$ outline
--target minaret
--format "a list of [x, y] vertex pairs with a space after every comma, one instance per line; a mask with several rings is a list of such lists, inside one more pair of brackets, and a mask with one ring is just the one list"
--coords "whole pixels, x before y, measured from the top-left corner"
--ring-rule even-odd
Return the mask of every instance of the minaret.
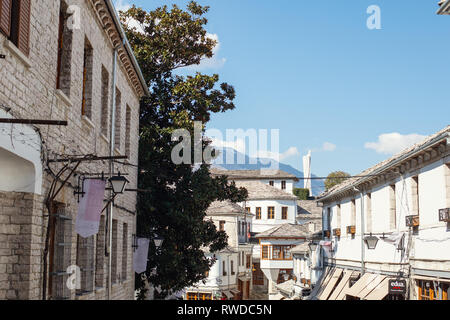
[[311, 149], [308, 154], [309, 155], [304, 156], [303, 159], [304, 180], [304, 187], [305, 189], [309, 189], [309, 196], [312, 197], [312, 192], [311, 173]]

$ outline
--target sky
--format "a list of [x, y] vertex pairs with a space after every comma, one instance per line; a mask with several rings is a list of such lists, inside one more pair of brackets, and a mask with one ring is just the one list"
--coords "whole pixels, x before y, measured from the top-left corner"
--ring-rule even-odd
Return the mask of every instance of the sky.
[[[211, 7], [207, 17], [209, 22], [206, 28], [211, 37], [218, 41], [214, 57], [184, 72], [191, 73], [198, 71], [208, 74], [219, 74], [221, 82], [226, 82], [234, 86], [237, 94], [235, 110], [213, 116], [207, 128], [220, 130], [224, 136], [222, 144], [231, 144], [226, 138], [226, 129], [279, 129], [280, 140], [279, 153], [280, 161], [302, 170], [302, 156], [312, 149], [312, 173], [318, 176], [327, 176], [330, 172], [341, 170], [355, 175], [449, 125], [450, 113], [448, 90], [450, 71], [450, 61], [447, 57], [450, 50], [450, 16], [437, 16], [438, 0], [349, 0], [345, 1], [325, 0], [318, 1], [296, 0], [211, 0], [197, 2]], [[117, 0], [118, 9], [125, 9], [132, 4], [151, 10], [163, 5], [176, 4], [184, 9], [189, 1], [137, 0]], [[367, 9], [374, 5], [379, 8], [379, 20], [373, 20], [375, 12]], [[380, 22], [380, 28], [368, 29], [368, 22]]]

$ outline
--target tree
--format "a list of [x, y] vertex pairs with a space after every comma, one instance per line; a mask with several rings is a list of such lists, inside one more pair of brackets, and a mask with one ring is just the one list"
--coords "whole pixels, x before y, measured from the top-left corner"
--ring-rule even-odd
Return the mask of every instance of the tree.
[[297, 196], [299, 200], [308, 200], [310, 192], [309, 189], [299, 188], [294, 188], [294, 195], [296, 195]]
[[341, 183], [346, 180], [346, 178], [350, 177], [351, 175], [345, 172], [341, 171], [337, 171], [329, 174], [325, 182], [325, 186], [326, 190], [330, 190], [333, 187]]
[[[157, 234], [165, 239], [159, 254], [151, 241], [148, 267], [146, 274], [152, 284], [162, 290], [160, 298], [205, 279], [205, 274], [214, 262], [206, 258], [201, 248], [208, 248], [212, 253], [227, 247], [227, 233], [217, 230], [213, 222], [206, 220], [206, 211], [213, 201], [230, 200], [234, 202], [244, 201], [248, 195], [246, 189], [237, 189], [234, 183], [229, 184], [226, 177], [211, 178], [209, 166], [204, 163], [196, 170], [192, 164], [175, 165], [171, 158], [172, 149], [180, 142], [171, 140], [174, 130], [182, 128], [189, 130], [193, 138], [194, 121], [208, 122], [212, 114], [234, 109], [235, 89], [226, 83], [219, 84], [219, 75], [210, 76], [199, 73], [189, 76], [180, 76], [175, 73], [179, 68], [199, 64], [204, 57], [212, 57], [216, 42], [208, 37], [204, 27], [207, 23], [205, 16], [209, 8], [190, 1], [185, 11], [174, 5], [170, 10], [165, 6], [149, 12], [135, 6], [119, 14], [127, 35], [151, 92], [149, 97], [142, 99], [140, 119], [139, 188], [148, 192], [138, 194], [137, 219], [137, 236], [152, 238]], [[136, 288], [142, 288], [141, 277], [136, 277]], [[209, 146], [209, 141], [203, 141], [201, 145], [203, 150]], [[157, 276], [151, 272], [156, 266]]]

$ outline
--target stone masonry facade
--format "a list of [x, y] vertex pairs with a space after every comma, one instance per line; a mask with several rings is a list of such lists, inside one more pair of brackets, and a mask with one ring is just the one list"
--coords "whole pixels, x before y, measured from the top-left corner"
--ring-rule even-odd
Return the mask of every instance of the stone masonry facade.
[[[64, 165], [60, 163], [49, 163], [45, 160], [90, 155], [102, 157], [110, 155], [110, 144], [114, 46], [118, 45], [118, 29], [112, 19], [104, 1], [96, 0], [32, 0], [30, 10], [29, 54], [22, 54], [4, 34], [0, 33], [0, 53], [7, 56], [0, 61], [0, 105], [15, 119], [28, 119], [64, 120], [69, 122], [67, 126], [34, 125], [41, 138], [42, 168], [42, 187], [42, 194], [0, 191], [0, 299], [43, 299], [43, 258], [49, 215], [45, 203], [54, 175], [49, 171], [56, 172]], [[119, 51], [116, 88], [121, 94], [118, 119], [120, 136], [113, 137], [119, 142], [114, 155], [127, 155], [128, 159], [114, 164], [114, 170], [127, 175], [129, 188], [137, 188], [137, 171], [139, 128], [139, 101], [145, 92], [143, 83], [136, 80], [139, 70], [130, 64], [131, 59], [121, 46]], [[111, 299], [134, 299], [134, 280], [132, 243], [136, 228], [136, 192], [126, 192], [114, 201], [113, 219], [115, 224], [112, 247], [116, 250], [112, 255], [115, 261]], [[107, 299], [107, 278], [109, 257], [105, 255], [105, 226], [107, 219], [103, 213], [100, 233], [90, 242], [95, 247], [91, 250], [94, 267], [92, 271], [93, 291], [70, 290], [66, 298], [83, 300]], [[67, 267], [77, 264], [78, 237], [75, 231], [75, 225], [78, 203], [74, 191], [79, 179], [72, 175], [55, 200], [63, 209], [70, 231], [67, 235], [70, 242], [66, 250]], [[57, 84], [58, 46], [60, 14], [61, 9], [75, 12], [71, 17], [80, 18], [81, 23], [69, 32], [66, 27], [64, 34], [70, 33], [70, 44], [64, 47], [64, 58], [59, 89]], [[76, 171], [78, 175], [109, 171], [109, 161], [83, 162]], [[90, 65], [89, 90], [83, 90], [85, 43], [92, 45]], [[83, 91], [88, 92], [89, 111], [82, 115]], [[47, 279], [52, 279], [54, 287], [57, 278], [49, 275]], [[53, 299], [62, 298], [53, 292]], [[4, 151], [0, 144], [0, 153]]]

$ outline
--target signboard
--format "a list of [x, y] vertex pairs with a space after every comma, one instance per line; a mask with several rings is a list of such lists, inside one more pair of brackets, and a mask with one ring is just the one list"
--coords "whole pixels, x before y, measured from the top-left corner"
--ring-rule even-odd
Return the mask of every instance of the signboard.
[[450, 222], [450, 208], [445, 208], [447, 209], [440, 209], [439, 212], [439, 221], [446, 222]]
[[407, 285], [406, 280], [389, 280], [389, 294], [402, 295], [406, 295], [406, 291]]

